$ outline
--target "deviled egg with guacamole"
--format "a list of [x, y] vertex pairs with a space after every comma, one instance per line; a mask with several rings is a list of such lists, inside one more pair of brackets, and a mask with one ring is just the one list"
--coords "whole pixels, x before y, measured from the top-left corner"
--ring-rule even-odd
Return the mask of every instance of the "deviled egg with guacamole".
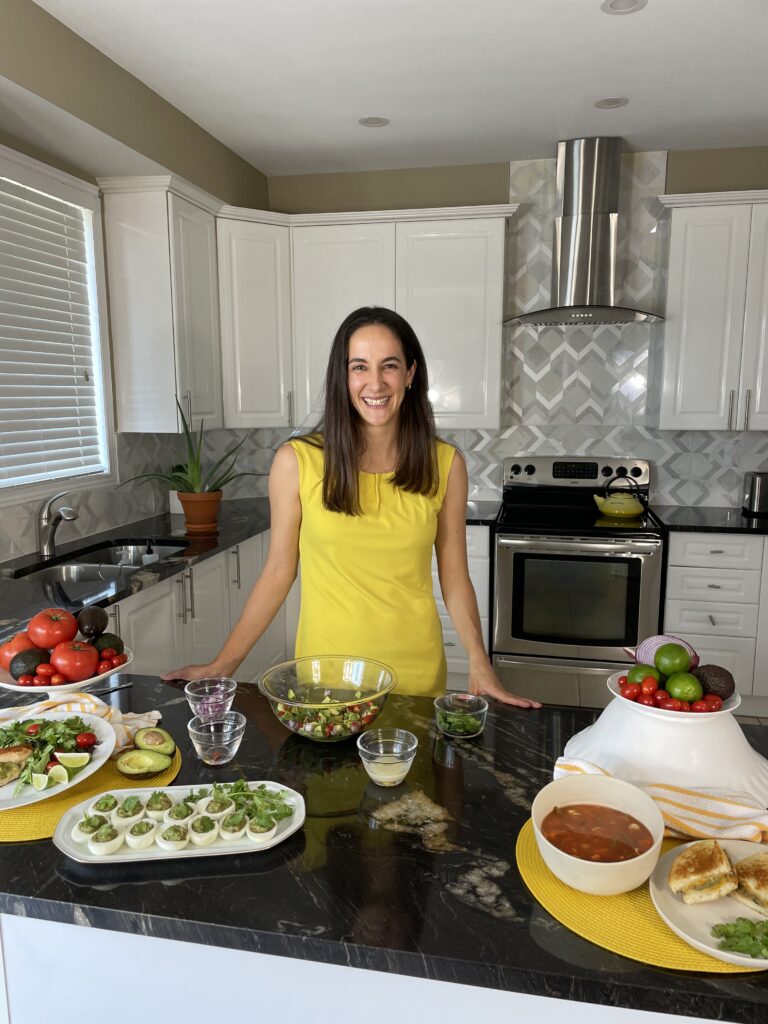
[[131, 849], [138, 850], [143, 850], [148, 848], [153, 845], [155, 838], [158, 826], [157, 822], [147, 818], [142, 818], [131, 825], [125, 832], [125, 842]]
[[219, 834], [219, 830], [217, 822], [210, 816], [201, 814], [191, 819], [189, 827], [191, 840], [194, 845], [202, 847], [210, 845], [215, 841]]
[[233, 800], [223, 795], [214, 793], [213, 795], [204, 797], [197, 802], [197, 809], [200, 814], [209, 816], [215, 821], [219, 821], [235, 810], [235, 805]]
[[150, 818], [156, 821], [163, 821], [166, 812], [173, 806], [173, 801], [167, 793], [161, 790], [156, 790], [149, 797], [146, 804], [146, 815]]
[[195, 813], [195, 809], [193, 805], [185, 800], [181, 800], [170, 807], [164, 814], [164, 820], [169, 823], [188, 823]]
[[247, 827], [247, 834], [250, 839], [257, 843], [263, 843], [269, 841], [275, 836], [277, 829], [277, 823], [269, 814], [261, 813], [257, 813], [249, 819]]
[[128, 828], [144, 816], [145, 807], [143, 802], [138, 796], [132, 795], [125, 798], [112, 813], [111, 819], [114, 826], [120, 828]]
[[88, 814], [91, 815], [101, 814], [110, 816], [114, 810], [118, 807], [119, 802], [113, 794], [109, 793], [105, 793], [95, 800], [88, 809]]
[[169, 852], [182, 850], [186, 847], [189, 841], [189, 830], [186, 824], [172, 824], [166, 823], [164, 827], [156, 833], [155, 839], [158, 846], [162, 849]]
[[242, 838], [245, 834], [248, 822], [247, 814], [243, 811], [236, 811], [225, 816], [219, 823], [219, 833], [222, 839], [229, 841], [236, 840]]
[[92, 815], [88, 814], [76, 823], [71, 832], [71, 837], [75, 843], [87, 843], [102, 825], [110, 824], [106, 816], [98, 814]]
[[98, 856], [107, 856], [117, 851], [123, 843], [125, 833], [108, 823], [101, 826], [89, 839], [88, 846], [91, 853]]

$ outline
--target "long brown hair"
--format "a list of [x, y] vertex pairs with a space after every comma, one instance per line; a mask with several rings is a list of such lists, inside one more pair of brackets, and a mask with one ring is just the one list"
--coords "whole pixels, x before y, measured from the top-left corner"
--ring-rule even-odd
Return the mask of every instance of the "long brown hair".
[[434, 496], [439, 486], [434, 417], [428, 394], [428, 373], [423, 351], [414, 330], [401, 315], [384, 307], [361, 307], [348, 315], [337, 330], [331, 349], [325, 377], [325, 399], [322, 419], [315, 429], [301, 439], [324, 450], [323, 504], [326, 509], [351, 515], [362, 515], [359, 497], [358, 480], [359, 459], [365, 447], [361, 420], [350, 399], [348, 387], [348, 358], [350, 338], [359, 328], [376, 324], [388, 328], [401, 343], [407, 368], [416, 365], [416, 372], [399, 411], [397, 426], [397, 463], [391, 483], [405, 491]]

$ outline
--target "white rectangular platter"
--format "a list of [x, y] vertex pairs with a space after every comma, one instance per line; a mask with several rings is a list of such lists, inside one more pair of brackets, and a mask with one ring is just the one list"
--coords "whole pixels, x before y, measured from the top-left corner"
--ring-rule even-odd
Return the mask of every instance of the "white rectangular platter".
[[[298, 792], [274, 782], [262, 780], [247, 782], [251, 789], [263, 785], [273, 792], [282, 792], [287, 802], [293, 804], [294, 812], [290, 818], [285, 818], [278, 822], [276, 834], [268, 841], [257, 843], [245, 836], [236, 840], [225, 840], [218, 836], [211, 845], [200, 847], [189, 843], [184, 849], [176, 851], [165, 851], [155, 844], [145, 850], [133, 850], [124, 843], [115, 853], [102, 856], [91, 853], [87, 843], [78, 843], [70, 837], [73, 828], [99, 796], [93, 796], [67, 811], [60, 820], [53, 837], [55, 846], [68, 857], [79, 863], [101, 865], [195, 858], [237, 854], [257, 853], [278, 845], [303, 826], [306, 815], [304, 800]], [[211, 787], [198, 784], [194, 786], [153, 787], [115, 790], [115, 795], [121, 800], [134, 795], [147, 799], [152, 792], [165, 791], [175, 803], [200, 789]]]

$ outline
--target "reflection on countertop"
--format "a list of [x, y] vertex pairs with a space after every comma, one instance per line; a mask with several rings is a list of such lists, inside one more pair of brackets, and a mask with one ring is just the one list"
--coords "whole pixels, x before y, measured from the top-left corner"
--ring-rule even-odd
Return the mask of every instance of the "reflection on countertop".
[[768, 516], [756, 517], [743, 515], [741, 507], [698, 506], [665, 506], [652, 503], [651, 510], [669, 531], [695, 532], [746, 533], [762, 535], [768, 535]]

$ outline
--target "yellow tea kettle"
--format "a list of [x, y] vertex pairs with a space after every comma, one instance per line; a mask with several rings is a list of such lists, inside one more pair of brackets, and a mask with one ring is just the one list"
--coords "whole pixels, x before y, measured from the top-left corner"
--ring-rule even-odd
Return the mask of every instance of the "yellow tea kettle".
[[[614, 476], [605, 484], [602, 495], [593, 495], [595, 502], [602, 516], [617, 517], [632, 517], [641, 515], [645, 510], [644, 506], [639, 498], [640, 490], [635, 480], [627, 476], [622, 477]], [[629, 486], [629, 490], [617, 491], [611, 491], [611, 484], [618, 480], [626, 482]], [[633, 488], [636, 493], [631, 493]]]

